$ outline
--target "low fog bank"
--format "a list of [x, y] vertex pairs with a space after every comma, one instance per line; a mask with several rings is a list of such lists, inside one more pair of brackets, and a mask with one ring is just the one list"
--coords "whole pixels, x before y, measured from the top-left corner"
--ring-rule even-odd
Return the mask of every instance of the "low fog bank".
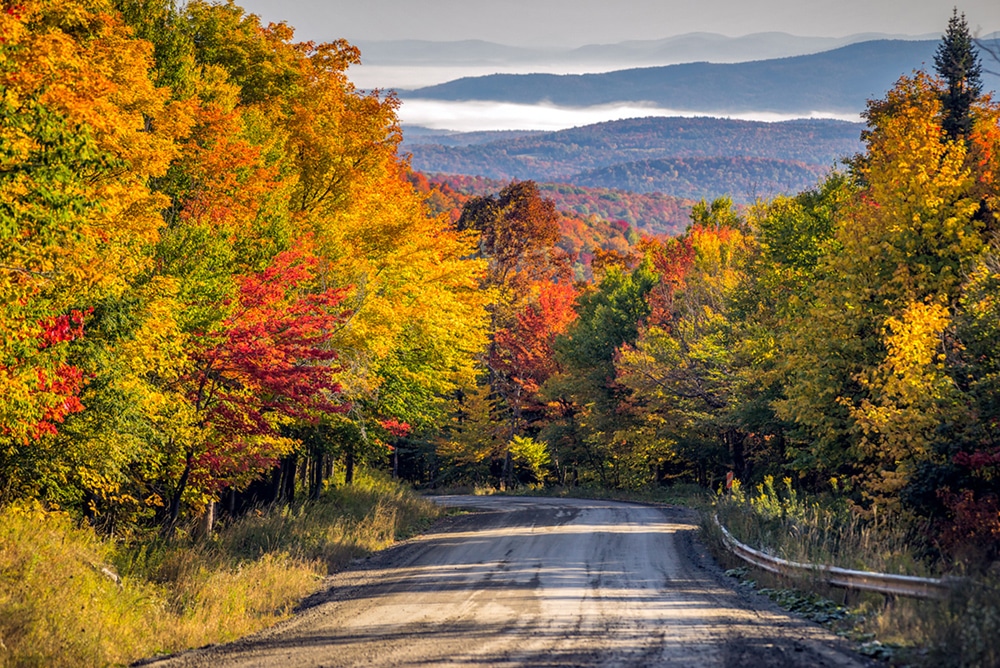
[[533, 130], [554, 131], [608, 121], [655, 116], [664, 117], [716, 117], [752, 121], [775, 122], [804, 118], [841, 120], [851, 122], [861, 122], [860, 115], [815, 111], [808, 114], [783, 114], [767, 112], [715, 113], [711, 110], [696, 111], [667, 109], [633, 103], [579, 108], [558, 107], [553, 105], [529, 105], [476, 101], [457, 102], [420, 99], [405, 99], [399, 111], [399, 118], [404, 125], [420, 126], [437, 130], [472, 132], [500, 130]]

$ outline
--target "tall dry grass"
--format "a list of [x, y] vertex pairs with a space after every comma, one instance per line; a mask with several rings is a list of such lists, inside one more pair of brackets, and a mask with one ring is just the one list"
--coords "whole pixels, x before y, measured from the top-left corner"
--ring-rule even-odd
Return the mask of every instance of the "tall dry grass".
[[[439, 508], [379, 474], [361, 474], [352, 486], [329, 490], [320, 501], [258, 511], [222, 527], [212, 539], [195, 543], [182, 536], [170, 542], [155, 538], [118, 545], [99, 537], [88, 527], [81, 527], [67, 515], [30, 504], [0, 508], [0, 666], [98, 666], [126, 664], [139, 658], [233, 639], [259, 630], [288, 616], [299, 601], [317, 589], [325, 575], [342, 567], [352, 559], [386, 547], [396, 539], [419, 529], [440, 513]], [[121, 576], [117, 584], [110, 575]]]
[[910, 538], [915, 526], [898, 517], [883, 516], [865, 517], [842, 500], [805, 498], [794, 489], [788, 477], [777, 483], [769, 476], [752, 490], [745, 490], [736, 482], [731, 493], [719, 497], [713, 509], [724, 526], [741, 542], [779, 557], [793, 561], [836, 566], [853, 569], [921, 576], [933, 575], [936, 566], [916, 557]]

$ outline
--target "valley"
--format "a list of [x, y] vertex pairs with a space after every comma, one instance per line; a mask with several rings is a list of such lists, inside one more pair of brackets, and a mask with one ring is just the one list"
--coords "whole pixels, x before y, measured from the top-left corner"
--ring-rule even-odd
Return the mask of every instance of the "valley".
[[427, 129], [410, 134], [405, 128], [403, 150], [410, 153], [412, 168], [430, 174], [473, 175], [498, 180], [524, 179], [645, 193], [660, 192], [683, 199], [712, 199], [726, 195], [744, 205], [760, 198], [793, 193], [812, 186], [847, 157], [859, 152], [862, 124], [831, 120], [811, 119], [770, 123], [711, 118], [659, 118], [651, 117], [609, 122], [548, 133], [436, 133]]

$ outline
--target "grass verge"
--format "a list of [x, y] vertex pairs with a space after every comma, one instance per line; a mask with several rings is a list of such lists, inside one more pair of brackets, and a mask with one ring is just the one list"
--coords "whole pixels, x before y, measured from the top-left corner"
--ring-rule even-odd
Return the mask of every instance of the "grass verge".
[[101, 539], [90, 528], [78, 526], [67, 514], [48, 511], [35, 504], [0, 508], [0, 666], [91, 666], [122, 665], [146, 656], [231, 640], [267, 627], [289, 615], [297, 603], [320, 586], [323, 577], [357, 558], [390, 545], [395, 539], [417, 532], [440, 514], [438, 507], [382, 476], [364, 473], [351, 485], [329, 490], [320, 501], [260, 511], [222, 527], [211, 540], [195, 543], [182, 537], [169, 541], [154, 539], [123, 545]]

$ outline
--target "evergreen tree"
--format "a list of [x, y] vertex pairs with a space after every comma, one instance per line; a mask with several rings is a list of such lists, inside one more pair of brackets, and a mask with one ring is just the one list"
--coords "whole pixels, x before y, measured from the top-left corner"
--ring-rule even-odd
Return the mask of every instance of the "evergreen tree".
[[959, 14], [956, 7], [934, 58], [936, 72], [945, 82], [948, 88], [941, 94], [944, 114], [943, 126], [950, 139], [955, 139], [968, 133], [972, 123], [970, 111], [972, 104], [982, 93], [981, 66], [964, 14]]

